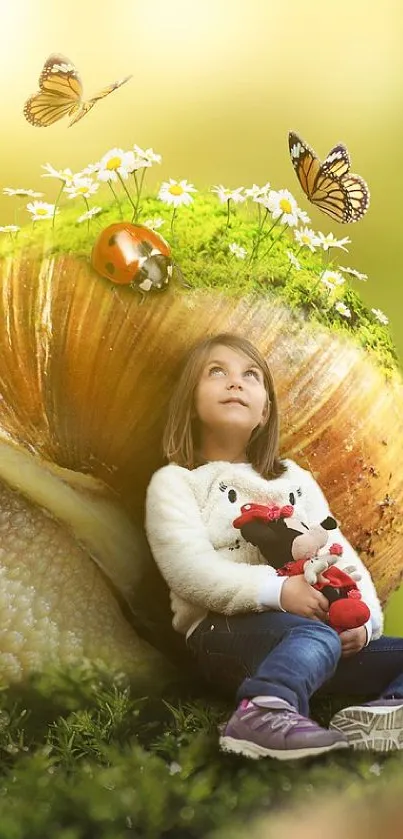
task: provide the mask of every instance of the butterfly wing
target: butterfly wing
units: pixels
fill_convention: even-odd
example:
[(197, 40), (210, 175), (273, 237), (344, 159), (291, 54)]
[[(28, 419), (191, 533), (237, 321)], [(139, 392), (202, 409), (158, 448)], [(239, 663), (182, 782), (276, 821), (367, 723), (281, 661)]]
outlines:
[(295, 132), (289, 132), (289, 146), (291, 159), (301, 186), (309, 200), (325, 213), (339, 223), (351, 223), (359, 220), (368, 209), (370, 196), (367, 184), (360, 176), (350, 173), (350, 157), (346, 146), (339, 144), (333, 147), (322, 164), (313, 150)]
[(70, 122), (69, 125), (70, 126), (77, 122), (87, 113), (92, 109), (96, 102), (105, 97), (124, 84), (133, 77), (130, 75), (104, 88), (90, 99), (82, 103), (79, 111)]
[(45, 63), (39, 79), (40, 90), (26, 101), (24, 108), (24, 115), (31, 124), (38, 127), (47, 127), (68, 114), (72, 114), (80, 108), (82, 93), (82, 84), (78, 72), (69, 59), (59, 54), (52, 54)]
[(312, 196), (315, 186), (315, 182), (320, 169), (320, 163), (319, 159), (311, 147), (306, 144), (295, 132), (289, 132), (289, 149), (292, 162), (302, 188), (309, 200), (312, 200)]

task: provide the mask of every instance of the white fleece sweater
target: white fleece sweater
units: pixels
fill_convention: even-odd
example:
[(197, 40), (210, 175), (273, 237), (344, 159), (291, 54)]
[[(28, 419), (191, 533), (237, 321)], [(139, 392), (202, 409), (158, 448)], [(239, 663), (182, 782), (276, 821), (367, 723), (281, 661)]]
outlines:
[[(173, 614), (173, 628), (188, 636), (209, 611), (230, 614), (271, 609), (281, 609), (280, 600), (281, 589), (287, 577), (278, 577), (274, 569), (269, 566), (257, 547), (246, 542), (232, 524), (242, 505), (249, 502), (266, 503), (273, 501), (280, 504), (295, 503), (295, 514), (309, 526), (319, 523), (331, 514), (326, 499), (311, 473), (290, 460), (284, 460), (287, 469), (281, 477), (269, 481), (261, 477), (249, 463), (235, 463), (212, 461), (193, 470), (189, 470), (172, 463), (154, 473), (147, 490), (145, 527), (150, 546), (156, 562), (169, 587)], [(371, 613), (367, 626), (367, 640), (381, 636), (383, 625), (382, 609), (370, 575), (357, 554), (338, 528), (331, 532), (331, 540), (343, 545), (343, 554), (335, 565), (341, 568), (354, 564), (362, 579), (357, 584)]]

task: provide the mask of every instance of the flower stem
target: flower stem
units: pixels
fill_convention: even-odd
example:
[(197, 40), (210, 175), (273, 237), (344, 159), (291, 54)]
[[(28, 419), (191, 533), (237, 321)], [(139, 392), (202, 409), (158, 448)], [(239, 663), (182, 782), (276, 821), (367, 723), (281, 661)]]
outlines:
[(65, 186), (65, 181), (62, 181), (62, 184), (58, 194), (55, 202), (54, 207), (52, 222), (52, 230), (54, 230), (55, 223), (56, 211), (58, 204), (60, 198)]
[(271, 251), (274, 246), (280, 239), (289, 227), (289, 225), (285, 224), (278, 236), (275, 238), (269, 247), (264, 253), (262, 258), (263, 258)]
[[(89, 204), (87, 199), (84, 195), (82, 196), (86, 206), (87, 211), (88, 213), (90, 209)], [(90, 218), (87, 218), (87, 233), (89, 233), (90, 223)]]
[(230, 221), (230, 200), (232, 199), (228, 199), (227, 202), (227, 219), (226, 224), (225, 231), (228, 229)]
[[(262, 233), (264, 225), (268, 215), (269, 211), (266, 207), (266, 212), (259, 226), (256, 240), (253, 246), (250, 258), (248, 264), (248, 268), (252, 263), (254, 258), (257, 258), (260, 241), (262, 237)], [(272, 226), (266, 235), (269, 235), (271, 231), (277, 222), (277, 220)]]
[(171, 231), (172, 239), (174, 238), (174, 221), (176, 216), (177, 208), (178, 207), (174, 207), (174, 208), (171, 221), (171, 225), (170, 227)]
[(140, 179), (140, 185), (137, 181), (136, 173), (134, 173), (135, 177), (136, 188), (137, 194), (136, 203), (133, 214), (132, 218), (132, 222), (137, 222), (139, 204), (145, 175), (146, 170), (144, 167)]
[(132, 205), (134, 213), (135, 215), (136, 210), (136, 206), (133, 201), (131, 196), (128, 190), (124, 180), (119, 172), (117, 172), (118, 176), (119, 179), (125, 191), (131, 205)]
[(112, 185), (112, 183), (109, 179), (108, 183), (112, 192), (119, 209), (120, 218), (123, 220), (123, 214), (121, 204), (115, 191)]

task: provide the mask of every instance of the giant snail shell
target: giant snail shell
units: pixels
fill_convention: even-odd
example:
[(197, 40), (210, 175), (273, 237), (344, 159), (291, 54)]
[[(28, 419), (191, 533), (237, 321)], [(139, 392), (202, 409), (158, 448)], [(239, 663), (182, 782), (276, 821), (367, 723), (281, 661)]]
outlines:
[(12, 681), (50, 661), (65, 661), (82, 656), (100, 658), (129, 671), (152, 673), (161, 669), (161, 656), (140, 638), (121, 611), (123, 600), (135, 612), (148, 552), (137, 526), (142, 517), (145, 488), (153, 470), (161, 464), (160, 441), (167, 402), (184, 352), (199, 337), (231, 330), (248, 336), (267, 357), (276, 381), (282, 420), (282, 452), (312, 470), (329, 498), (332, 511), (372, 572), (384, 603), (398, 584), (403, 572), (402, 527), (403, 477), (399, 465), (403, 439), (403, 388), (397, 372), (387, 382), (381, 369), (350, 341), (302, 321), (286, 306), (265, 295), (230, 296), (220, 289), (189, 290), (172, 283), (164, 293), (150, 294), (142, 306), (131, 289), (115, 288), (94, 273), (87, 260), (68, 255), (38, 258), (23, 252), (1, 262), (0, 335), (0, 600), (1, 606), (0, 679)]

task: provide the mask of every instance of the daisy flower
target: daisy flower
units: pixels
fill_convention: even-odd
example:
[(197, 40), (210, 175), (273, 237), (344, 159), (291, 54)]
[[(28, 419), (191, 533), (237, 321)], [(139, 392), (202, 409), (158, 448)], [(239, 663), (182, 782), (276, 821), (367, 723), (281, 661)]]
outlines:
[(270, 188), (270, 183), (268, 182), (263, 186), (261, 187), (255, 184), (251, 188), (245, 189), (245, 196), (250, 198), (254, 201), (260, 203), (267, 199)]
[(325, 236), (320, 230), (317, 234), (317, 239), (318, 245), (322, 247), (324, 251), (328, 251), (330, 247), (331, 248), (340, 248), (346, 251), (348, 250), (344, 245), (352, 243), (348, 237), (338, 240), (335, 238), (333, 233), (330, 233)]
[(61, 170), (57, 170), (48, 163), (40, 167), (45, 169), (46, 173), (41, 176), (44, 177), (52, 177), (62, 181), (67, 185), (69, 185), (74, 181), (74, 176), (70, 168), (63, 169)]
[(245, 187), (240, 187), (233, 190), (226, 188), (222, 185), (219, 185), (211, 188), (211, 192), (216, 193), (221, 203), (225, 203), (231, 200), (235, 203), (243, 203), (246, 199), (245, 195), (241, 194)]
[(311, 220), (307, 213), (303, 210), (298, 207), (297, 210), (297, 215), (300, 221), (307, 225), (308, 224), (310, 224)]
[(144, 150), (135, 143), (133, 146), (133, 150), (136, 160), (140, 161), (140, 166), (136, 168), (145, 167), (151, 167), (153, 163), (161, 164), (162, 158), (160, 154), (154, 153), (153, 149), (151, 148)]
[(338, 267), (340, 271), (344, 272), (361, 281), (365, 281), (368, 279), (368, 275), (364, 273), (362, 273), (353, 268), (347, 267), (346, 267), (339, 265)]
[(351, 310), (341, 301), (339, 301), (335, 303), (334, 308), (343, 316), (347, 318), (351, 318)]
[(164, 220), (162, 218), (158, 217), (154, 217), (146, 220), (142, 223), (146, 226), (153, 230), (157, 230), (158, 229), (164, 224)]
[(390, 322), (388, 318), (381, 310), (376, 308), (372, 308), (371, 311), (373, 313), (375, 317), (381, 324), (386, 325)]
[(27, 204), (26, 209), (31, 215), (32, 221), (45, 220), (53, 219), (55, 214), (59, 212), (59, 210), (55, 208), (54, 204), (38, 201), (34, 201)]
[(313, 253), (318, 245), (318, 243), (316, 235), (313, 230), (307, 227), (302, 228), (294, 230), (294, 237), (298, 244), (302, 247), (308, 247)]
[(158, 195), (158, 198), (165, 203), (176, 208), (183, 205), (190, 205), (193, 201), (191, 194), (193, 192), (197, 192), (193, 185), (188, 183), (186, 179), (179, 181), (179, 182), (171, 178), (168, 182), (162, 182)]
[(270, 212), (274, 220), (278, 220), (283, 224), (290, 226), (296, 226), (298, 223), (297, 208), (298, 210), (297, 204), (291, 193), (288, 190), (284, 189), (279, 191), (270, 190), (267, 200), (264, 205)]
[(247, 250), (241, 246), (234, 242), (229, 245), (229, 249), (231, 253), (235, 256), (240, 259), (245, 259), (245, 258), (247, 254)]
[(288, 250), (286, 253), (290, 262), (291, 266), (292, 266), (297, 270), (301, 270), (301, 265), (299, 261), (293, 253), (293, 252)]
[(320, 280), (321, 283), (330, 291), (334, 290), (335, 286), (334, 284), (325, 277), (321, 277)]
[(78, 179), (77, 177), (72, 185), (64, 187), (64, 192), (68, 193), (69, 199), (73, 199), (78, 197), (82, 197), (86, 199), (90, 198), (99, 188), (100, 184), (92, 182), (90, 178), (86, 178)]
[(324, 283), (330, 282), (334, 288), (336, 286), (341, 285), (345, 282), (345, 278), (338, 271), (330, 270), (325, 270), (321, 278), (322, 281), (327, 281)]
[(6, 187), (3, 190), (3, 194), (10, 196), (28, 197), (35, 198), (39, 198), (43, 196), (43, 192), (37, 192), (30, 189), (26, 189), (20, 188), (14, 189)]
[(81, 223), (85, 221), (88, 221), (103, 211), (102, 207), (95, 206), (80, 216), (77, 220), (78, 223)]
[(3, 233), (17, 233), (20, 229), (20, 227), (16, 225), (7, 225), (3, 226), (0, 226), (0, 232)]
[(127, 179), (129, 175), (135, 168), (135, 159), (133, 151), (126, 152), (119, 148), (113, 148), (106, 153), (99, 162), (99, 169), (97, 173), (98, 179), (104, 182), (113, 181), (117, 182), (119, 178)]
[(77, 173), (77, 178), (81, 178), (83, 176), (93, 175), (99, 171), (99, 166), (100, 166), (99, 162), (95, 162), (97, 163), (91, 163), (86, 166), (81, 172)]

